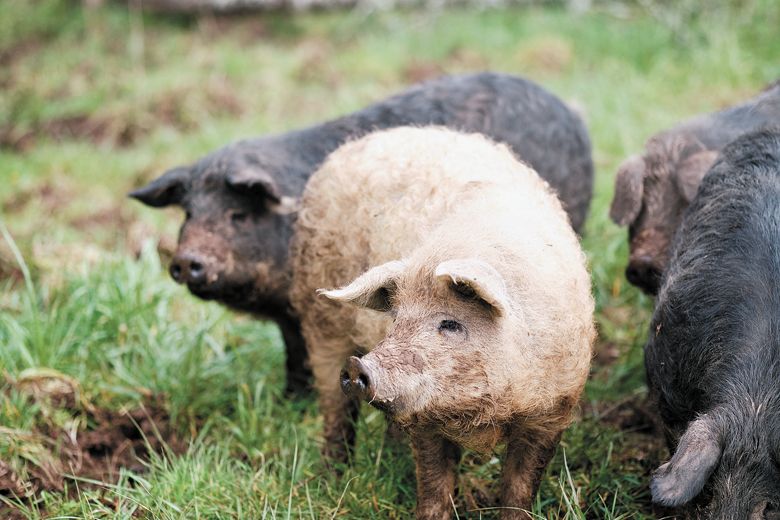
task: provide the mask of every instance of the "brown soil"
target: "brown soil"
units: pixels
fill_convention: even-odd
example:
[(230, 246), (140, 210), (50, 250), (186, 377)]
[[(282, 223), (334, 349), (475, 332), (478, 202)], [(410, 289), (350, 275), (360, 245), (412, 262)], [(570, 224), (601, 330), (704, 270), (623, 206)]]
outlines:
[(65, 185), (58, 185), (53, 182), (44, 182), (31, 188), (18, 190), (13, 196), (3, 203), (3, 209), (6, 214), (10, 214), (17, 213), (25, 209), (31, 203), (35, 205), (36, 210), (48, 216), (53, 214), (68, 204), (68, 202), (74, 198), (72, 193)]
[(19, 283), (23, 280), (23, 272), (17, 266), (10, 253), (6, 253), (4, 250), (0, 249), (0, 282), (7, 280), (11, 280), (12, 285), (15, 285)]
[(195, 130), (199, 125), (199, 119), (202, 113), (238, 116), (244, 108), (228, 82), (215, 80), (208, 83), (198, 90), (181, 89), (163, 93), (142, 106), (127, 106), (118, 108), (115, 113), (101, 114), (77, 114), (38, 121), (26, 128), (15, 125), (13, 121), (0, 126), (0, 148), (20, 152), (28, 151), (41, 137), (57, 141), (84, 140), (97, 144), (107, 144), (120, 148), (132, 146), (153, 130), (165, 126), (170, 126), (185, 132)]
[(16, 61), (38, 50), (43, 46), (44, 42), (38, 39), (33, 38), (29, 38), (14, 43), (8, 47), (0, 49), (0, 66), (5, 67), (9, 67)]
[[(65, 376), (45, 374), (25, 381), (11, 381), (7, 388), (13, 388), (27, 395), (41, 407), (41, 416), (32, 431), (26, 432), (11, 430), (0, 433), (10, 435), (25, 443), (33, 443), (41, 447), (34, 460), (26, 460), (27, 474), (23, 477), (12, 468), (10, 461), (0, 460), (0, 495), (23, 500), (33, 499), (42, 491), (63, 492), (67, 481), (79, 478), (78, 487), (100, 487), (98, 483), (115, 484), (122, 468), (142, 473), (151, 454), (169, 455), (182, 453), (186, 448), (187, 443), (174, 428), (160, 396), (150, 396), (134, 408), (115, 410), (97, 408), (84, 401), (75, 382)], [(56, 411), (72, 414), (78, 427), (65, 428), (57, 425), (51, 419)], [(12, 513), (0, 506), (0, 517), (5, 518)], [(77, 486), (69, 486), (70, 491)]]

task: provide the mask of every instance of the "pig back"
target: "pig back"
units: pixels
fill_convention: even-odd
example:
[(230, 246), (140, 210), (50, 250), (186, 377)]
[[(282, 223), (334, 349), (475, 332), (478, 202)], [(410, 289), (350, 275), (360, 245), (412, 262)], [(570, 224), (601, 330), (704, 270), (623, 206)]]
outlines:
[[(302, 313), (319, 306), (329, 306), (344, 312), (343, 307), (314, 297), (317, 289), (343, 286), (371, 267), (407, 256), (424, 241), (433, 239), (432, 231), (441, 220), (478, 193), (485, 182), (506, 184), (538, 181), (533, 171), (523, 166), (519, 172), (517, 161), (507, 148), (475, 134), (468, 135), (439, 128), (402, 127), (376, 133), (343, 145), (332, 154), (311, 178), (305, 190), (296, 224), (295, 239), (292, 247), (293, 285), (291, 296), (295, 308)], [(350, 318), (341, 317), (336, 321), (351, 323), (353, 340), (368, 349), (383, 337), (387, 320), (376, 312), (349, 308)]]
[[(313, 176), (306, 188), (298, 220), (293, 258), (296, 307), (305, 312), (312, 306), (334, 306), (331, 313), (341, 313), (339, 321), (357, 345), (370, 348), (384, 337), (389, 320), (374, 311), (338, 308), (332, 302), (313, 300), (315, 289), (341, 287), (368, 269), (392, 260), (438, 256), (444, 258), (477, 257), (488, 261), (502, 273), (513, 292), (519, 320), (509, 327), (513, 349), (510, 354), (512, 375), (503, 373), (502, 379), (533, 376), (548, 393), (542, 400), (549, 403), (562, 393), (578, 395), (587, 374), (594, 331), (592, 323), (593, 304), (584, 256), (558, 199), (534, 171), (519, 162), (507, 148), (477, 135), (468, 135), (442, 129), (406, 128), (377, 133), (340, 147)], [(542, 382), (553, 370), (562, 382), (559, 388)]]
[(780, 275), (780, 166), (780, 133), (764, 131), (746, 135), (725, 148), (716, 164), (704, 178), (698, 194), (686, 213), (674, 243), (669, 269), (665, 276), (654, 313), (646, 349), (646, 365), (648, 380), (667, 423), (685, 423), (699, 413), (728, 400), (733, 387), (728, 381), (741, 381), (740, 385), (755, 379), (755, 370), (763, 370), (780, 364), (779, 348), (780, 324), (776, 314), (780, 308), (780, 288), (776, 282)]

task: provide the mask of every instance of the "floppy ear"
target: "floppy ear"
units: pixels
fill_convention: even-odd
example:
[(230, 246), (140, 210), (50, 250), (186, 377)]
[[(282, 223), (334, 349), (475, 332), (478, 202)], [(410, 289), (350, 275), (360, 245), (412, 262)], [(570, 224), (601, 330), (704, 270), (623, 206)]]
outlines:
[(128, 196), (134, 198), (147, 205), (153, 207), (162, 207), (180, 203), (189, 183), (190, 175), (190, 171), (188, 167), (177, 167), (166, 172), (161, 176), (143, 187), (130, 192)]
[(440, 263), (435, 270), (436, 277), (449, 283), (452, 289), (462, 295), (476, 298), (488, 304), (498, 316), (506, 315), (510, 308), (509, 298), (504, 279), (489, 263), (476, 259), (469, 258), (450, 260)]
[(231, 189), (254, 196), (263, 197), (275, 204), (282, 202), (282, 194), (275, 181), (268, 172), (258, 167), (251, 165), (244, 165), (240, 169), (228, 173), (226, 177), (226, 183)]
[(685, 504), (699, 494), (720, 460), (722, 452), (714, 422), (710, 416), (703, 415), (690, 423), (681, 438), (677, 448), (670, 461), (660, 467), (655, 471), (651, 483), (651, 491), (653, 501), (668, 507), (675, 507)]
[(692, 201), (696, 194), (704, 176), (714, 163), (718, 155), (718, 151), (709, 150), (706, 150), (696, 153), (690, 156), (678, 165), (674, 179), (677, 187), (680, 193), (689, 204)]
[(403, 271), (406, 265), (403, 261), (392, 261), (370, 269), (348, 285), (340, 289), (328, 290), (319, 289), (318, 293), (332, 300), (346, 302), (371, 309), (384, 312), (389, 311), (392, 306), (392, 298), (397, 286), (397, 279)]
[(619, 167), (615, 182), (615, 190), (610, 210), (610, 218), (618, 225), (625, 226), (634, 221), (638, 215), (642, 206), (643, 188), (645, 173), (645, 163), (643, 157), (635, 155), (625, 160)]

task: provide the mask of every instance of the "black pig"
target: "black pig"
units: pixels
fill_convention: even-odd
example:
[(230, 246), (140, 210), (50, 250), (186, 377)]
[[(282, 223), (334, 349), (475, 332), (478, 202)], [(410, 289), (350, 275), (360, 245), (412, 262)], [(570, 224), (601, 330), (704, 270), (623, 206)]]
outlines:
[(305, 351), (298, 318), (290, 311), (288, 292), (290, 284), (288, 253), (297, 201), (307, 181), (326, 156), (344, 142), (374, 130), (405, 125), (439, 125), (482, 134), (509, 145), (557, 191), (577, 232), (582, 228), (591, 198), (593, 172), (590, 142), (586, 129), (577, 115), (551, 93), (524, 79), (502, 74), (482, 73), (442, 78), (423, 83), (345, 117), (286, 134), (236, 142), (210, 154), (190, 166), (175, 168), (129, 195), (152, 207), (179, 205), (186, 211), (186, 219), (181, 229), (178, 247), (169, 269), (172, 276), (178, 283), (186, 283), (192, 293), (201, 298), (217, 300), (235, 309), (274, 320), (281, 328), (287, 351), (288, 390), (298, 390), (306, 384)]
[(627, 280), (649, 294), (655, 294), (659, 287), (661, 275), (667, 264), (670, 245), (685, 209), (695, 195), (702, 177), (710, 169), (721, 148), (739, 136), (767, 125), (780, 123), (780, 80), (766, 88), (761, 94), (742, 104), (714, 113), (693, 118), (648, 140), (644, 155), (628, 158), (619, 168), (615, 182), (615, 192), (610, 212), (612, 219), (621, 226), (629, 225), (630, 258), (626, 271)]
[(668, 506), (685, 506), (690, 516), (699, 518), (754, 520), (780, 519), (780, 127), (744, 135), (725, 147), (712, 169), (705, 175), (698, 192), (682, 220), (658, 297), (645, 353), (648, 382), (666, 428), (672, 458), (655, 472), (651, 486), (653, 501)]

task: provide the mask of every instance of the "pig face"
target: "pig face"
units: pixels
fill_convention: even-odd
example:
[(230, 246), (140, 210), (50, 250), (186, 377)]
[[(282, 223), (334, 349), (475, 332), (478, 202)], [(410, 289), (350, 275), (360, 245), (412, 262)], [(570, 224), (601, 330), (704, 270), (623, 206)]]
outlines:
[(323, 292), (328, 298), (354, 303), (374, 310), (391, 313), (394, 319), (385, 339), (363, 358), (351, 357), (341, 375), (342, 389), (350, 396), (362, 398), (390, 415), (402, 425), (415, 423), (437, 417), (446, 422), (450, 416), (473, 423), (478, 421), (477, 415), (491, 409), (493, 395), (503, 390), (501, 377), (492, 371), (490, 363), (503, 363), (500, 344), (509, 303), (504, 282), (499, 273), (487, 263), (474, 259), (460, 259), (441, 262), (434, 269), (426, 268), (410, 272), (403, 261), (391, 262), (370, 270), (343, 289)]
[(729, 418), (717, 413), (702, 416), (691, 422), (682, 436), (672, 459), (657, 470), (651, 484), (653, 501), (668, 506), (686, 506), (691, 517), (724, 520), (780, 520), (780, 452), (776, 427), (754, 416), (736, 420), (737, 414)]
[(662, 274), (668, 262), (671, 243), (684, 211), (693, 199), (703, 176), (714, 162), (718, 152), (704, 149), (701, 144), (680, 139), (670, 140), (650, 140), (645, 156), (634, 156), (626, 160), (619, 168), (615, 183), (615, 191), (609, 215), (616, 224), (629, 227), (629, 240), (630, 254), (626, 274), (627, 280), (648, 294), (655, 295), (659, 288)]
[(146, 186), (129, 195), (152, 207), (176, 205), (184, 210), (186, 217), (180, 231), (178, 247), (168, 270), (176, 282), (186, 284), (191, 292), (200, 298), (217, 300), (239, 310), (260, 313), (284, 298), (289, 281), (286, 264), (288, 244), (291, 233), (291, 213), (294, 209), (295, 200), (283, 196), (271, 172), (273, 168), (262, 164), (257, 158), (231, 152), (227, 149), (210, 155), (190, 167), (180, 167), (169, 171)]

